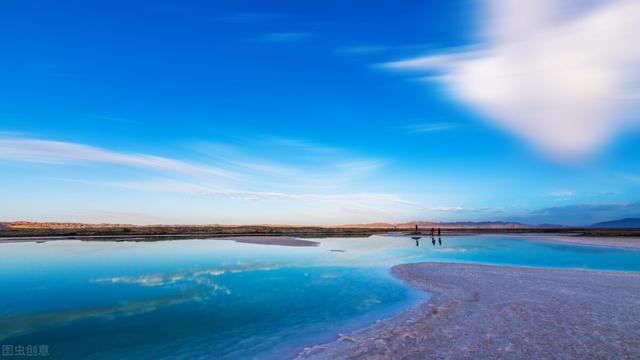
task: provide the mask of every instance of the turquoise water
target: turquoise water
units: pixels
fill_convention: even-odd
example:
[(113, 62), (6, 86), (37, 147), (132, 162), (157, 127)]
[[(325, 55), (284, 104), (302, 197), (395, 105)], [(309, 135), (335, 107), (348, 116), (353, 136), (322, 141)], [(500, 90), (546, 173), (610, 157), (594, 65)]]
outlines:
[(426, 261), (445, 261), (564, 268), (640, 271), (640, 251), (556, 244), (525, 237), (486, 236), (442, 238), (442, 245), (432, 245), (430, 238), (423, 238), (418, 245), (409, 237), (376, 236), (368, 238), (340, 238), (318, 239), (321, 243), (319, 247), (287, 247), (237, 243), (229, 240), (191, 240), (144, 242), (125, 242), (60, 240), (38, 243), (34, 242), (0, 243), (0, 345), (47, 345), (50, 358), (80, 359), (151, 358), (281, 359), (293, 356), (305, 346), (334, 340), (339, 332), (347, 332), (398, 312), (416, 303), (428, 295), (410, 289), (389, 275), (388, 267), (400, 263)]

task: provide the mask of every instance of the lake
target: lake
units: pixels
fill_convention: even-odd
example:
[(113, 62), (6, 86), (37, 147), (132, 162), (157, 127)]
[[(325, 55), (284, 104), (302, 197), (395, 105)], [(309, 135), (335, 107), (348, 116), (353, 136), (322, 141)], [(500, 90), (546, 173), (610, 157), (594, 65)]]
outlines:
[(0, 242), (0, 344), (14, 346), (46, 345), (49, 358), (74, 359), (153, 358), (280, 359), (295, 356), (303, 347), (336, 339), (339, 333), (348, 332), (399, 312), (429, 295), (411, 289), (389, 274), (389, 268), (395, 264), (421, 261), (477, 263), (540, 267), (640, 271), (640, 251), (571, 245), (542, 241), (544, 237), (498, 236), (443, 237), (441, 245), (424, 236), (418, 243), (409, 237), (397, 235), (362, 238), (335, 238), (313, 239), (321, 243), (316, 247), (293, 247), (239, 243), (230, 240), (106, 241), (59, 240), (42, 242)]

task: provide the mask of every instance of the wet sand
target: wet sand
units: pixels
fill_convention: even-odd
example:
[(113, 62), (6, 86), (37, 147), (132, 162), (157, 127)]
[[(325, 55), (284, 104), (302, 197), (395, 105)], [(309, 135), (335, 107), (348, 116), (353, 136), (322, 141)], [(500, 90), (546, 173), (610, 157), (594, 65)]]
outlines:
[(299, 359), (574, 359), (640, 359), (640, 273), (546, 269), (443, 263), (418, 263), (398, 265), (392, 268), (392, 273), (415, 288), (429, 292), (432, 296), (420, 304), (390, 319), (381, 320), (352, 334), (343, 334), (333, 343), (308, 348), (299, 355)]
[(566, 236), (555, 236), (547, 237), (538, 235), (533, 236), (540, 241), (544, 241), (564, 243), (579, 245), (602, 247), (616, 248), (632, 250), (640, 250), (640, 237), (588, 237)]
[(321, 243), (315, 241), (299, 239), (293, 237), (281, 236), (242, 236), (238, 237), (211, 238), (207, 240), (232, 240), (239, 243), (245, 243), (267, 245), (292, 246), (295, 247), (317, 246)]

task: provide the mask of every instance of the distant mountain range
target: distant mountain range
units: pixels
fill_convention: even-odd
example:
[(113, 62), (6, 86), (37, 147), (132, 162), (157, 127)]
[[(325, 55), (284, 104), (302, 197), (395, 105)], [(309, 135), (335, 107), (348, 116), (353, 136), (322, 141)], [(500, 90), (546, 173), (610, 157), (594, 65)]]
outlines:
[(391, 229), (396, 228), (401, 229), (414, 228), (416, 225), (420, 228), (429, 228), (433, 227), (450, 228), (456, 228), (460, 229), (469, 228), (495, 229), (518, 228), (560, 228), (564, 226), (560, 225), (546, 224), (537, 225), (533, 225), (516, 222), (492, 221), (474, 222), (472, 221), (448, 222), (413, 221), (410, 222), (394, 224), (381, 222), (362, 224), (352, 224), (342, 225), (343, 227), (362, 228), (387, 228)]
[(601, 222), (588, 226), (591, 228), (640, 228), (640, 218), (627, 218), (623, 219), (615, 220), (611, 221)]
[(162, 224), (142, 225), (127, 224), (107, 223), (87, 223), (65, 222), (43, 222), (21, 221), (12, 221), (8, 222), (0, 222), (0, 229), (4, 228), (21, 229), (89, 229), (116, 228), (127, 228), (176, 227), (186, 227), (190, 228), (209, 227), (232, 227), (236, 225), (207, 224), (197, 225)]
[[(552, 224), (539, 224), (535, 225), (518, 222), (502, 221), (483, 221), (479, 222), (469, 221), (447, 222), (415, 221), (400, 223), (392, 223), (380, 222), (360, 224), (348, 224), (336, 226), (314, 226), (318, 228), (342, 228), (365, 229), (411, 229), (417, 226), (422, 229), (436, 228), (461, 229), (529, 229), (562, 228), (567, 226)], [(85, 229), (118, 228), (167, 228), (172, 227), (189, 229), (208, 228), (227, 228), (238, 227), (239, 225), (205, 224), (199, 225), (163, 225), (159, 224), (153, 225), (111, 224), (95, 224), (64, 222), (42, 222), (14, 221), (12, 222), (0, 222), (0, 229)], [(602, 222), (581, 227), (585, 228), (640, 228), (640, 218), (626, 218), (617, 220)], [(247, 227), (282, 228), (282, 227), (301, 228), (310, 226), (277, 224), (258, 224), (243, 226)]]
[[(335, 226), (316, 226), (319, 228), (334, 228), (389, 229), (413, 229), (416, 225), (420, 228), (425, 229), (433, 227), (462, 229), (467, 228), (495, 229), (522, 228), (558, 228), (563, 226), (550, 224), (538, 225), (533, 225), (516, 222), (493, 221), (473, 222), (472, 221), (450, 222), (411, 221), (403, 223), (391, 223), (381, 222), (361, 224), (350, 224)], [(239, 225), (206, 224), (198, 225), (164, 225), (160, 224), (150, 225), (116, 224), (101, 223), (97, 224), (66, 222), (44, 222), (15, 221), (11, 222), (0, 222), (0, 228), (25, 229), (90, 229), (113, 228), (127, 228), (176, 227), (193, 228), (216, 227), (236, 227)], [(268, 224), (247, 225), (249, 226), (270, 228), (289, 227), (294, 228), (309, 227), (302, 225)]]

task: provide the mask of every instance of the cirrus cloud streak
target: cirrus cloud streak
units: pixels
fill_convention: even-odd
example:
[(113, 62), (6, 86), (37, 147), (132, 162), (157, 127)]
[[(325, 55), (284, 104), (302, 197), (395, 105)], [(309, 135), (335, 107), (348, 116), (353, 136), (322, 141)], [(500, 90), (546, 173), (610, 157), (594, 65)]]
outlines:
[(87, 145), (66, 142), (25, 138), (0, 137), (0, 159), (41, 163), (92, 163), (113, 164), (139, 168), (168, 171), (198, 176), (233, 177), (232, 173), (228, 171), (209, 166), (193, 164), (169, 158), (144, 154), (137, 154), (113, 151)]

